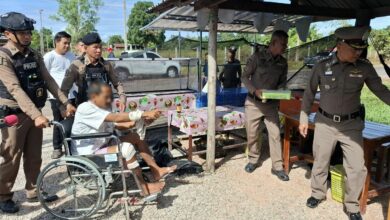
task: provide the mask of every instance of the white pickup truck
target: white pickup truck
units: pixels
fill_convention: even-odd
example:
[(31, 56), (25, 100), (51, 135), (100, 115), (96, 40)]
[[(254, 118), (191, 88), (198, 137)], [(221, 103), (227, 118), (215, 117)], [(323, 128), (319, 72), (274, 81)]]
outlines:
[(140, 50), (133, 51), (127, 51), (122, 53), (120, 58), (108, 58), (107, 60), (113, 64), (115, 72), (117, 73), (119, 80), (123, 81), (127, 80), (132, 77), (150, 77), (156, 75), (164, 75), (171, 78), (179, 76), (180, 66), (179, 60), (174, 60), (166, 58), (162, 58), (159, 54), (153, 52)]

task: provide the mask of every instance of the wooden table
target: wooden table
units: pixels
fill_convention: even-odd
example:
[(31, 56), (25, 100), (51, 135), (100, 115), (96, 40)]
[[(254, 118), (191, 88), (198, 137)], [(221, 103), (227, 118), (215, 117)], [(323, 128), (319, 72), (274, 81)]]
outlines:
[[(207, 107), (203, 108), (193, 109), (185, 109), (180, 112), (174, 111), (168, 111), (168, 142), (169, 150), (172, 150), (172, 146), (176, 148), (183, 153), (187, 155), (188, 160), (192, 160), (192, 156), (206, 153), (206, 150), (194, 152), (192, 143), (193, 141), (193, 137), (200, 136), (205, 134), (207, 130)], [(245, 122), (245, 116), (243, 107), (226, 106), (217, 106), (216, 111), (216, 132), (224, 132), (244, 128)], [(188, 139), (188, 149), (186, 150), (172, 141), (172, 126), (179, 128), (181, 132), (185, 134)], [(238, 144), (227, 145), (222, 148), (224, 149), (228, 149), (240, 147), (246, 145), (246, 138), (234, 133), (229, 134), (244, 141)]]
[[(364, 146), (364, 153), (365, 163), (367, 170), (367, 175), (360, 199), (360, 208), (362, 213), (365, 213), (367, 204), (367, 200), (377, 196), (385, 193), (390, 192), (390, 185), (386, 184), (378, 183), (371, 179), (371, 169), (373, 157), (373, 154), (376, 148), (381, 146), (383, 143), (390, 142), (390, 126), (385, 125), (377, 123), (365, 121), (365, 129), (363, 130)], [(303, 154), (292, 156), (290, 156), (290, 152), (291, 144), (290, 142), (291, 130), (299, 126), (299, 115), (282, 114), (285, 118), (285, 132), (284, 137), (283, 152), (284, 168), (286, 173), (289, 173), (290, 165), (295, 162), (301, 160), (305, 160), (311, 162), (314, 160), (312, 155)], [(314, 114), (311, 114), (309, 118), (309, 129), (314, 130), (315, 126), (314, 121)]]

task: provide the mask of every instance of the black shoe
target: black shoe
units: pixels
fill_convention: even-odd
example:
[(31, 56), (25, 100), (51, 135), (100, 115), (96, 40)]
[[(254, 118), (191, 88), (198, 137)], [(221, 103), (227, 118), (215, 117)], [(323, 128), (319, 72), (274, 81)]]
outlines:
[(57, 149), (53, 150), (51, 157), (51, 159), (59, 159), (63, 154), (62, 150), (60, 149)]
[(248, 173), (252, 173), (257, 167), (257, 165), (252, 163), (248, 163), (245, 167), (245, 171)]
[[(59, 199), (60, 198), (56, 195), (49, 195), (46, 193), (42, 193), (42, 196), (45, 202), (49, 203), (55, 201)], [(32, 203), (38, 202), (38, 197), (33, 197), (31, 198), (27, 198), (27, 202)]]
[(10, 199), (5, 201), (0, 202), (0, 210), (5, 213), (15, 213), (19, 211), (19, 207), (17, 206), (13, 200)]
[(313, 197), (309, 197), (311, 198), (308, 198), (306, 205), (307, 207), (311, 208), (315, 208), (325, 199), (317, 199)]
[(360, 213), (358, 212), (356, 213), (349, 213), (349, 219), (352, 220), (363, 220), (363, 219)]
[(271, 173), (277, 176), (280, 180), (285, 181), (289, 181), (289, 176), (282, 170), (278, 171), (271, 169)]

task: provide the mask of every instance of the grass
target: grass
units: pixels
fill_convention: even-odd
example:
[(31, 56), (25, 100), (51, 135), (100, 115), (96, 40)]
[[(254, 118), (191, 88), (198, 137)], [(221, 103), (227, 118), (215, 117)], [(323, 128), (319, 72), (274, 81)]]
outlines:
[[(361, 98), (363, 104), (365, 105), (366, 109), (366, 120), (385, 124), (390, 125), (390, 106), (387, 105), (378, 98), (365, 86), (362, 91)], [(390, 80), (386, 80), (384, 83), (389, 89), (390, 87)]]

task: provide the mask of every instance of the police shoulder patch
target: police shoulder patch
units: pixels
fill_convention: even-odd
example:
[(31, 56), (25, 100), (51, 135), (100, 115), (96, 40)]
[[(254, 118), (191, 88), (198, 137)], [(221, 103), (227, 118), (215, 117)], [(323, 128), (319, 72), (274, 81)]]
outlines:
[(7, 65), (8, 62), (6, 57), (5, 57), (0, 54), (0, 65)]

